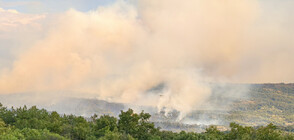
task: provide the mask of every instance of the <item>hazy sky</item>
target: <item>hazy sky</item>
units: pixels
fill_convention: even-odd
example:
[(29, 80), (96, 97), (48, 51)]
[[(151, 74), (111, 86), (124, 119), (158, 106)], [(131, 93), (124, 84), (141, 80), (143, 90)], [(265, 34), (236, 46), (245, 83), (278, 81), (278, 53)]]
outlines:
[(116, 0), (0, 0), (0, 7), (7, 9), (15, 9), (21, 12), (28, 13), (56, 13), (65, 11), (71, 8), (73, 8), (80, 11), (87, 11), (96, 9), (99, 6), (107, 5), (112, 3)]

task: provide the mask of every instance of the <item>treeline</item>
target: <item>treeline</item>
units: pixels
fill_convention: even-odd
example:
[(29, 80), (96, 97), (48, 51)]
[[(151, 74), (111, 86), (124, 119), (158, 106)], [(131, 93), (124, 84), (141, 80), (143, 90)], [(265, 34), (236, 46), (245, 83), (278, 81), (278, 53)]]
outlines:
[(80, 116), (68, 115), (60, 115), (56, 112), (49, 112), (44, 109), (38, 109), (34, 106), (30, 108), (25, 107), (7, 109), (0, 104), (0, 140), (64, 140), (68, 139), (77, 140), (135, 140), (196, 140), (212, 140), (216, 139), (225, 140), (241, 140), (245, 139), (270, 140), (285, 140), (283, 139), (294, 140), (294, 135), (291, 133), (287, 133), (277, 129), (274, 125), (270, 124), (264, 127), (255, 128), (251, 127), (242, 126), (232, 122), (230, 125), (231, 130), (224, 132), (219, 131), (215, 126), (210, 126), (204, 133), (187, 132), (183, 131), (178, 133), (170, 131), (162, 131), (149, 121), (151, 115), (147, 113), (142, 112), (138, 114), (134, 113), (132, 109), (125, 111), (121, 111), (119, 118), (116, 118), (108, 115), (100, 116), (94, 115), (88, 120)]

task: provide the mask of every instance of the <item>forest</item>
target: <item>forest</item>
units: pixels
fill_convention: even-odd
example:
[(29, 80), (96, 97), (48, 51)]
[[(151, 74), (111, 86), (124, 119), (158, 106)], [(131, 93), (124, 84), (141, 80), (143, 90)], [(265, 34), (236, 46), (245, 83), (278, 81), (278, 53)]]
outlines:
[(29, 108), (25, 106), (17, 108), (8, 108), (0, 104), (0, 140), (81, 140), (160, 140), (212, 140), (216, 139), (225, 140), (249, 140), (253, 139), (260, 140), (293, 140), (294, 136), (293, 132), (286, 131), (272, 124), (271, 123), (265, 126), (254, 127), (248, 126), (243, 126), (236, 123), (230, 123), (230, 130), (226, 131), (219, 131), (216, 126), (210, 126), (205, 129), (205, 132), (200, 133), (183, 131), (177, 132), (162, 130), (154, 125), (154, 123), (149, 120), (151, 116), (150, 114), (143, 111), (140, 113), (136, 113), (131, 109), (121, 112), (118, 117), (107, 115), (103, 115), (99, 116), (95, 115), (89, 118), (85, 118), (81, 116), (69, 115), (61, 115), (54, 111), (50, 112), (44, 109), (38, 109), (35, 105)]

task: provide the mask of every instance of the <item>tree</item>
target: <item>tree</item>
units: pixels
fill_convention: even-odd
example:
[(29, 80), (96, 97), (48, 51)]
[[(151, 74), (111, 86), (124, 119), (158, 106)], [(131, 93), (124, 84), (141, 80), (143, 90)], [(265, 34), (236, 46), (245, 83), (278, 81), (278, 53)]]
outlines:
[(207, 128), (206, 127), (206, 131), (203, 136), (204, 136), (203, 139), (214, 139), (223, 140), (224, 138), (224, 133), (218, 130), (216, 126), (211, 126)]
[(120, 132), (124, 133), (129, 134), (135, 138), (137, 138), (140, 140), (142, 139), (143, 140), (149, 139), (159, 131), (159, 129), (157, 128), (155, 128), (154, 123), (150, 123), (148, 119), (152, 116), (150, 114), (142, 112), (139, 114), (133, 113), (135, 112), (131, 109), (127, 109), (129, 110), (125, 112), (121, 110), (121, 114), (119, 116), (118, 127), (120, 131)]
[(255, 128), (244, 126), (242, 126), (235, 123), (230, 123), (231, 130), (229, 134), (228, 132), (227, 139), (235, 139), (246, 140), (255, 139), (256, 133), (254, 129)]
[(117, 119), (114, 117), (108, 115), (104, 115), (102, 116), (98, 119), (95, 120), (94, 131), (94, 135), (95, 133), (96, 137), (100, 137), (104, 136), (106, 132), (110, 131), (112, 132), (116, 130), (117, 132)]
[(257, 139), (260, 140), (277, 140), (282, 139), (280, 140), (285, 139), (281, 137), (281, 132), (277, 130), (276, 131), (276, 126), (275, 126), (271, 123), (265, 127), (263, 127), (263, 126), (257, 129)]
[(104, 136), (98, 139), (101, 140), (135, 140), (132, 136), (124, 134), (122, 134), (118, 132), (113, 132), (110, 131), (106, 132), (105, 136)]

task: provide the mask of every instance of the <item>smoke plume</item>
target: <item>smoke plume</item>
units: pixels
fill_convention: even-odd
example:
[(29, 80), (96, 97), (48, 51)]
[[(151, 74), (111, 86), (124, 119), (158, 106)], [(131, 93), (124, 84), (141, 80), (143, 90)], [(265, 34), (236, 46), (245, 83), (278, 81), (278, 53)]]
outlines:
[[(241, 83), (254, 82), (286, 82), (293, 81), (294, 77), (289, 74), (294, 70), (289, 61), (293, 60), (293, 45), (288, 32), (280, 27), (278, 22), (272, 23), (266, 23), (264, 19), (268, 15), (262, 12), (261, 2), (253, 0), (188, 0), (184, 1), (170, 0), (141, 0), (137, 1), (119, 1), (112, 5), (101, 7), (94, 11), (80, 12), (72, 9), (58, 16), (43, 39), (35, 40), (35, 44), (16, 55), (11, 67), (5, 67), (1, 69), (0, 82), (0, 94), (21, 93), (36, 93), (43, 94), (50, 93), (62, 96), (63, 92), (70, 93), (78, 93), (71, 96), (88, 97), (93, 97), (109, 101), (148, 106), (152, 106), (167, 110), (179, 110), (184, 115), (206, 103), (211, 94), (211, 88), (210, 83), (225, 82)], [(282, 45), (283, 50), (276, 51), (278, 44)], [(162, 85), (161, 89), (154, 93), (154, 88)], [(271, 26), (274, 31), (264, 35)], [(287, 68), (280, 72), (279, 67)]]

